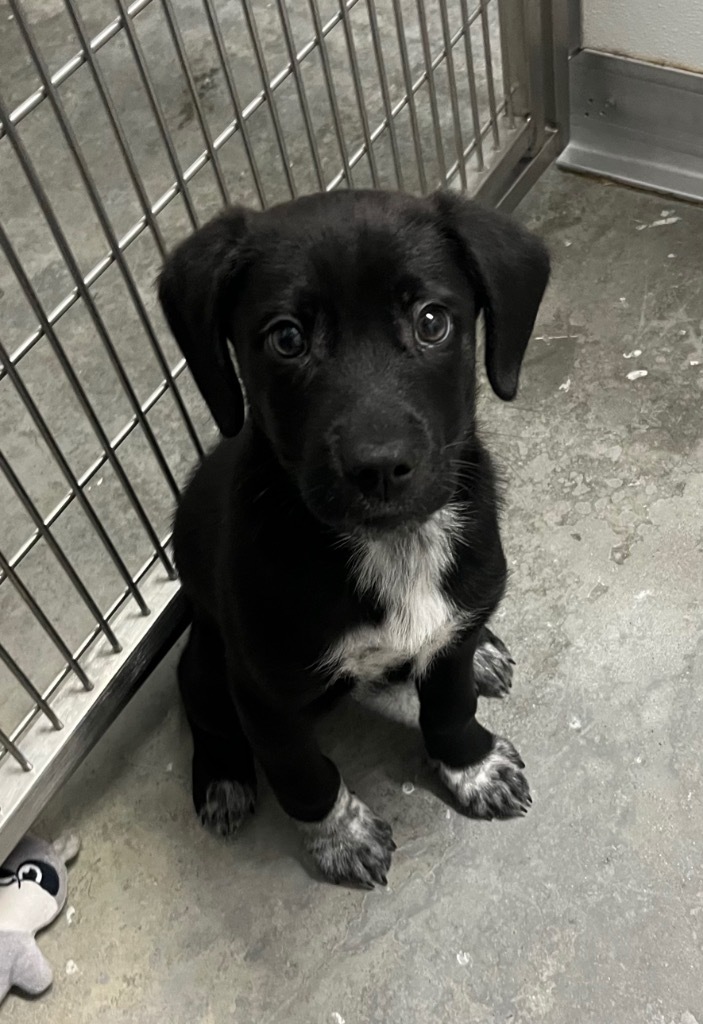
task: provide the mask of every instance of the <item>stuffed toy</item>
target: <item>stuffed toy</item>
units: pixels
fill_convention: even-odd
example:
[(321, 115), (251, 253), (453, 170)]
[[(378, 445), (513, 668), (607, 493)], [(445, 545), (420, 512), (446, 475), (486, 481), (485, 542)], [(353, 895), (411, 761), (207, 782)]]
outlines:
[(52, 969), (36, 943), (35, 934), (53, 921), (64, 907), (67, 896), (67, 864), (77, 855), (80, 844), (75, 836), (69, 835), (52, 844), (28, 834), (18, 845), (0, 868), (0, 1003), (14, 985), (23, 993), (34, 996), (42, 993), (51, 985), (53, 978)]

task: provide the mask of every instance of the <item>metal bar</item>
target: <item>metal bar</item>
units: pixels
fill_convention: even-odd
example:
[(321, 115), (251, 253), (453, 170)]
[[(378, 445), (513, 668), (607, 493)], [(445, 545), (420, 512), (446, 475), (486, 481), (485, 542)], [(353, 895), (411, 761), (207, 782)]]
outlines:
[(340, 11), (342, 15), (342, 22), (353, 81), (360, 121), (371, 173), (372, 184), (376, 188), (380, 188), (380, 178), (370, 133), (368, 114), (366, 108), (358, 60), (358, 56), (349, 13), (345, 5), (344, 0), (340, 0)]
[(266, 208), (267, 202), (263, 183), (246, 122), (242, 115), (242, 109), (238, 90), (233, 76), (219, 19), (212, 0), (203, 0), (206, 15), (215, 44), (232, 105), (236, 122), (239, 128), (260, 205)]
[(434, 79), (429, 34), (424, 0), (417, 0), (417, 5), (421, 34), (423, 54), (430, 97), (430, 101), (437, 158), (439, 166), (441, 183), (445, 184), (447, 180), (446, 164), (442, 138), (442, 133), (436, 89)]
[(483, 149), (483, 144), (475, 69), (473, 54), (473, 48), (467, 0), (461, 0), (462, 21), (466, 27), (464, 36), (465, 54), (469, 87), (473, 129), (476, 146), (477, 167), (478, 171), (483, 171), (485, 165)]
[[(325, 83), (332, 112), (334, 127), (340, 151), (343, 167), (342, 181), (346, 178), (349, 187), (353, 187), (353, 181), (351, 169), (342, 128), (341, 112), (338, 102), (328, 53), (326, 45), (324, 28), (322, 24), (317, 0), (309, 0), (309, 7), (313, 21), (315, 37), (318, 42)], [(347, 4), (347, 9), (351, 9), (352, 4)]]
[(513, 57), (511, 50), (510, 30), (516, 16), (514, 8), (509, 8), (499, 0), (498, 12), (499, 16), (499, 30), (501, 53), (503, 87), (508, 125), (509, 130), (515, 129), (515, 112), (512, 63)]
[(464, 155), (464, 146), (458, 100), (456, 75), (453, 54), (453, 49), (451, 45), (451, 35), (446, 0), (440, 0), (439, 4), (444, 46), (446, 51), (447, 71), (448, 76), (454, 133), (454, 137), (461, 183), (465, 191), (467, 187), (466, 167)]
[(20, 765), (25, 772), (31, 771), (33, 767), (31, 763), (27, 760), (21, 751), (4, 732), (0, 728), (0, 742), (15, 759)]
[[(477, 145), (477, 139), (473, 138), (467, 145), (464, 150), (462, 156), (464, 162), (476, 151)], [(456, 160), (447, 171), (447, 181), (450, 182), (454, 175), (459, 173), (460, 161)], [(482, 142), (492, 129), (489, 121), (480, 131), (479, 137)], [(503, 112), (504, 107), (502, 104), (498, 109), (499, 113)]]
[[(108, 461), (108, 456), (104, 451), (77, 480), (77, 485), (80, 493), (95, 475)], [(49, 528), (55, 523), (76, 497), (76, 492), (71, 489), (44, 520), (44, 525)], [(36, 533), (29, 537), (9, 560), (14, 569), (20, 564), (42, 537)], [(116, 451), (139, 425), (139, 421), (134, 416), (115, 436), (110, 443), (110, 451)], [(141, 407), (145, 413), (149, 412), (168, 390), (168, 384), (164, 380)], [(174, 370), (174, 377), (180, 376), (187, 364), (183, 358)]]
[[(80, 281), (80, 271), (46, 194), (23, 147), (11, 127), (9, 134), (21, 163), (69, 270), (76, 281)], [(97, 216), (110, 244), (116, 246), (117, 242), (81, 154), (72, 131), (65, 121), (65, 115), (50, 85), (47, 92), (67, 143), (75, 160)], [(79, 290), (113, 366), (131, 405), (137, 415), (141, 416), (140, 404), (129, 379), (120, 361), (109, 335), (88, 291), (79, 285)], [(138, 313), (142, 313), (142, 323), (157, 347), (157, 343), (137, 288), (121, 253), (117, 253), (116, 257), (132, 300)], [(147, 420), (142, 416), (141, 424), (148, 442), (166, 479), (174, 494), (178, 496), (179, 488)], [(44, 77), (44, 67), (37, 53), (32, 53), (40, 74)], [(67, 374), (72, 381), (78, 379), (70, 365)], [(33, 47), (33, 41), (27, 34), (26, 41), (29, 47)], [(18, 22), (24, 30), (22, 19), (18, 15)], [(10, 2), (15, 7), (15, 0)]]
[(0, 658), (7, 668), (13, 675), (28, 695), (32, 698), (39, 709), (49, 720), (56, 730), (63, 728), (63, 723), (52, 708), (39, 692), (4, 646), (0, 643)]
[[(139, 400), (89, 291), (82, 284), (80, 269), (52, 206), (16, 129), (8, 126), (8, 136), (63, 258), (77, 286), (116, 375), (135, 414), (139, 418), (144, 435), (167, 483), (176, 498), (180, 490), (151, 426), (141, 412)], [(117, 240), (70, 124), (56, 92), (49, 80), (47, 69), (17, 0), (9, 0), (21, 32), (37, 70), (47, 90), (49, 100), (66, 143), (76, 164), (98, 220), (120, 268), (130, 297), (148, 335), (158, 349), (158, 345), (135, 282), (124, 257), (117, 247)], [(67, 359), (64, 369), (75, 390), (82, 387), (70, 363)], [(57, 355), (61, 347), (55, 338)]]
[[(111, 250), (91, 271), (81, 278), (82, 285), (86, 288), (90, 288), (116, 261), (118, 251), (123, 253), (133, 241), (140, 236), (147, 226), (146, 218), (142, 218), (122, 239), (118, 240), (115, 250)], [(81, 297), (81, 291), (76, 288), (51, 311), (45, 314), (46, 321), (53, 327), (73, 306)], [(12, 360), (16, 365), (45, 335), (43, 329), (39, 327), (12, 353)], [(153, 213), (158, 213), (179, 193), (175, 189), (166, 202), (161, 207), (158, 203), (151, 207)], [(0, 382), (4, 375), (4, 369), (0, 367)]]
[[(322, 52), (324, 39), (341, 22), (341, 15), (339, 11), (320, 27), (320, 36), (316, 35), (303, 46), (297, 53), (297, 61), (300, 65), (317, 47)], [(293, 73), (293, 67), (290, 62), (269, 80), (268, 89), (273, 94)], [(242, 113), (243, 120), (249, 119), (267, 100), (267, 90), (263, 90), (246, 106)], [(214, 148), (218, 149), (227, 142), (238, 129), (237, 121), (233, 121), (220, 134), (214, 141)], [(190, 179), (208, 160), (208, 154), (204, 153), (185, 171), (186, 181)], [(361, 0), (346, 0), (345, 5), (347, 11), (351, 11)]]
[[(48, 448), (69, 484), (74, 495), (100, 539), (112, 561), (144, 615), (149, 615), (149, 609), (125, 564), (99, 518), (85, 496), (80, 484), (34, 401), (17, 370), (9, 361), (9, 357), (4, 347), (0, 341), (0, 357), (5, 363), (8, 375)], [(4, 244), (4, 232), (0, 223), (0, 243)]]
[(582, 50), (583, 42), (582, 11), (582, 0), (567, 0), (568, 9), (567, 12), (567, 42), (569, 57)]
[(249, 33), (253, 46), (273, 126), (287, 184), (292, 198), (296, 198), (298, 193), (291, 167), (284, 135), (277, 108), (269, 81), (265, 56), (261, 42), (255, 17), (251, 7), (251, 0), (241, 0)]
[(401, 159), (392, 111), (392, 107), (379, 29), (375, 0), (367, 0), (367, 8), (372, 40), (378, 72), (383, 107), (388, 125), (389, 136), (396, 179), (399, 189), (404, 189), (404, 182)]
[[(129, 21), (148, 6), (153, 0), (137, 0), (125, 9), (125, 13), (108, 25), (89, 41), (87, 49), (93, 54), (97, 52), (120, 31), (123, 26), (125, 17)], [(46, 91), (43, 86), (33, 93), (9, 114), (9, 121), (16, 126), (46, 98)], [(81, 51), (68, 61), (56, 72), (51, 77), (52, 86), (58, 87), (86, 62), (87, 56), (86, 51)], [(0, 139), (5, 135), (4, 123), (0, 122)]]
[[(124, 132), (116, 109), (108, 90), (104, 77), (90, 45), (83, 20), (77, 9), (75, 0), (63, 0), (74, 30), (83, 47), (84, 58), (88, 65), (114, 134), (144, 215), (151, 230), (161, 257), (165, 258), (167, 250), (158, 224), (152, 213), (147, 195), (133, 156), (131, 148)], [(46, 88), (42, 86), (45, 96), (48, 94)]]
[[(329, 34), (342, 20), (342, 16), (339, 12), (334, 15), (323, 25), (319, 21), (319, 34), (317, 27), (315, 36), (298, 51), (296, 61), (300, 64), (318, 47), (322, 56), (324, 40)], [(275, 92), (293, 73), (293, 66), (289, 63), (270, 80), (269, 87), (271, 93)], [(248, 104), (243, 113), (245, 119), (251, 116), (267, 99), (267, 92), (263, 91)], [(361, 0), (346, 0), (345, 5), (346, 10), (350, 12)], [(236, 126), (230, 126), (231, 131), (236, 130)], [(315, 11), (313, 11), (313, 19), (315, 19)], [(311, 4), (315, 0), (310, 0)]]
[[(42, 325), (49, 343), (67, 377), (76, 396), (103, 449), (107, 453), (111, 465), (155, 550), (159, 551), (162, 563), (169, 575), (176, 573), (159, 541), (158, 537), (131, 483), (115, 453), (109, 450), (109, 440), (81, 383), (53, 329), (47, 323), (41, 305), (35, 291), (15, 253), (0, 223), (0, 244), (37, 318)], [(59, 229), (55, 237), (67, 264), (75, 269), (75, 261)], [(32, 174), (31, 183), (40, 205), (45, 197), (30, 163), (27, 168)], [(14, 127), (8, 125), (8, 134), (12, 141), (15, 131)], [(99, 317), (94, 322), (105, 330)], [(0, 97), (0, 111), (4, 108)], [(92, 304), (92, 299), (88, 296), (88, 305)], [(139, 419), (144, 419), (140, 410)]]
[[(409, 104), (411, 96), (415, 94), (428, 80), (428, 73), (426, 69), (412, 85), (409, 93), (401, 98), (392, 109), (391, 113), (394, 118)], [(349, 163), (352, 168), (362, 159), (366, 152), (366, 143), (363, 143), (349, 158)], [(371, 133), (370, 139), (373, 144), (388, 128), (388, 122), (385, 118)], [(443, 48), (432, 60), (430, 67), (434, 70), (445, 60), (446, 52)], [(326, 186), (328, 191), (338, 187), (345, 178), (343, 170)], [(467, 26), (463, 26), (454, 35), (451, 40), (452, 46), (456, 45), (467, 30)], [(478, 11), (469, 21), (469, 26), (478, 16)], [(448, 173), (447, 180), (451, 177)]]
[[(559, 134), (560, 145), (564, 147), (569, 140), (570, 111), (570, 88), (569, 57), (572, 26), (570, 19), (575, 3), (569, 3), (567, 7), (562, 0), (542, 0), (543, 6), (541, 47), (545, 53), (545, 59), (543, 63), (544, 99), (544, 119), (546, 124), (555, 128)], [(577, 26), (580, 32), (580, 21)]]
[[(90, 41), (91, 51), (96, 52), (118, 33), (123, 27), (129, 40), (140, 73), (154, 110), (155, 93), (148, 73), (141, 48), (131, 23), (133, 18), (151, 4), (154, 0), (137, 0), (128, 6), (124, 0), (114, 0), (120, 10), (120, 17), (111, 23)], [(42, 87), (11, 112), (9, 117), (12, 124), (18, 124), (22, 119), (39, 105), (45, 97), (45, 91)], [(85, 63), (85, 54), (81, 52), (73, 57), (52, 76), (51, 81), (54, 86), (60, 85)], [(270, 86), (274, 91), (293, 72), (289, 64), (271, 80)], [(298, 64), (311, 52), (318, 47), (318, 39), (312, 39), (297, 54)], [(322, 35), (326, 36), (340, 21), (339, 15), (334, 15), (324, 26)], [(262, 103), (266, 96), (262, 93), (256, 99), (251, 114)], [(161, 127), (165, 124), (162, 117), (157, 116), (162, 136), (169, 133)], [(346, 6), (350, 11), (360, 0), (348, 0)], [(0, 139), (5, 133), (4, 124), (0, 119)], [(248, 116), (249, 106), (243, 116)], [(160, 106), (156, 100), (156, 106), (160, 111)]]
[[(524, 3), (520, 5), (523, 15), (523, 23), (524, 29), (521, 38), (513, 40), (513, 47), (520, 47), (523, 53), (529, 100), (528, 114), (533, 132), (532, 153), (538, 152), (543, 145), (547, 134), (548, 110), (555, 84), (551, 34), (551, 0), (536, 0), (528, 10)], [(564, 92), (568, 102), (568, 87)], [(563, 8), (563, 0), (558, 0)]]
[(29, 590), (9, 563), (0, 550), (0, 567), (13, 584), (19, 595), (52, 641), (81, 682), (85, 689), (90, 690), (93, 685), (89, 678), (74, 657), (60, 635)]
[(215, 176), (224, 204), (229, 205), (231, 200), (216, 150), (214, 149), (212, 138), (193, 77), (180, 29), (171, 4), (171, 0), (161, 0), (161, 4), (182, 71), (186, 81), (192, 104), (212, 163)]
[[(139, 40), (131, 20), (127, 16), (126, 0), (114, 0), (121, 14), (127, 40), (143, 86), (159, 131), (160, 136), (165, 148), (177, 183), (172, 198), (178, 193), (182, 195), (187, 214), (194, 230), (199, 226), (199, 219), (187, 188), (177, 155), (166, 123), (162, 108), (157, 96)], [(152, 206), (152, 212), (157, 213), (156, 208)]]
[[(54, 678), (44, 694), (47, 701), (52, 701), (71, 671), (70, 666), (65, 665)], [(100, 632), (98, 627), (94, 627), (74, 652), (74, 658), (79, 659), (86, 656), (98, 637)], [(12, 739), (17, 743), (36, 719), (39, 711), (35, 708), (26, 715), (13, 732)], [(127, 589), (112, 603), (105, 616), (110, 620), (121, 610), (130, 595)], [(135, 574), (134, 578), (137, 583), (142, 583), (147, 574), (154, 566), (158, 559), (157, 554), (153, 553), (146, 562)], [(165, 546), (169, 543), (172, 534), (168, 534), (162, 542)], [(113, 656), (120, 657), (129, 652), (126, 646), (123, 651)]]
[[(160, 229), (153, 214), (132, 153), (101, 71), (88, 47), (88, 42), (83, 22), (75, 7), (75, 0), (65, 0), (66, 7), (77, 35), (86, 49), (88, 63), (99, 94), (103, 103), (145, 218), (151, 230), (160, 255), (163, 260), (167, 251)], [(121, 254), (118, 241), (110, 225), (108, 241), (123, 274), (130, 295), (161, 371), (169, 382), (176, 405), (198, 456), (202, 457), (203, 449), (177, 385), (173, 378), (162, 348), (154, 331), (132, 274)]]
[(42, 518), (33, 501), (2, 451), (0, 449), (0, 466), (15, 493), (36, 527), (76, 589), (115, 651), (119, 651), (121, 647), (120, 643), (110, 626), (103, 616), (97, 604), (77, 572), (67, 557), (61, 546), (50, 531), (46, 527)]
[(291, 65), (312, 158), (319, 190), (324, 189), (324, 173), (316, 137), (314, 125), (308, 101), (307, 94), (296, 52), (294, 38), (287, 8), (286, 0), (277, 0), (277, 6), (289, 60)]
[[(410, 93), (398, 100), (391, 113), (396, 118), (409, 102), (409, 96), (421, 89), (428, 79), (428, 75), (426, 71), (412, 85)], [(366, 152), (366, 146), (365, 141), (349, 159), (349, 163), (352, 168), (356, 166)], [(371, 142), (375, 142), (388, 128), (388, 122), (385, 118), (371, 133), (370, 138)], [(341, 172), (327, 184), (327, 191), (337, 188), (344, 180), (344, 171)], [(445, 55), (444, 49), (432, 61), (432, 71), (439, 67)], [(464, 29), (460, 29), (453, 37), (454, 42), (458, 41), (464, 33)], [(452, 176), (448, 173), (447, 180)]]
[[(151, 213), (156, 216), (170, 204), (178, 195), (182, 195), (193, 227), (197, 227), (199, 223), (186, 186), (193, 178), (210, 160), (208, 152), (204, 150), (181, 174), (162, 114), (148, 76), (144, 59), (131, 23), (126, 22), (125, 31), (130, 41), (134, 58), (137, 64), (164, 142), (172, 158), (171, 162), (177, 179), (151, 206)], [(111, 251), (82, 278), (82, 283), (88, 287), (95, 283), (115, 261), (116, 253)], [(80, 291), (76, 289), (46, 315), (52, 326), (80, 299)], [(119, 240), (115, 249), (122, 252), (141, 235), (147, 226), (146, 218), (142, 218)], [(18, 362), (44, 335), (43, 329), (38, 329), (13, 352), (12, 360)], [(266, 94), (262, 90), (241, 112), (242, 125), (257, 111), (266, 100)], [(235, 120), (213, 141), (213, 148), (218, 151), (239, 130), (240, 122)], [(274, 93), (294, 72), (290, 63), (274, 76), (268, 84)], [(314, 38), (298, 51), (297, 60), (299, 64), (319, 46), (318, 38)], [(341, 14), (337, 13), (322, 27), (322, 33), (325, 37), (341, 20)], [(345, 9), (350, 12), (361, 0), (346, 0)], [(116, 0), (117, 5), (124, 5), (124, 0)], [(0, 382), (5, 372), (0, 367)], [(403, 109), (404, 102), (399, 108), (396, 104), (396, 110)]]
[[(500, 4), (499, 9), (501, 40), (504, 52), (504, 66), (509, 72), (505, 80), (505, 87), (509, 100), (509, 107), (515, 118), (529, 118), (533, 140), (532, 147), (535, 154), (541, 152), (545, 141), (545, 104), (543, 72), (541, 68), (546, 56), (543, 51), (543, 26), (541, 0), (531, 4), (528, 11), (524, 0), (518, 3)], [(539, 59), (535, 59), (535, 54), (539, 55)], [(562, 5), (564, 0), (557, 0)], [(550, 89), (555, 88), (552, 82)]]
[(414, 92), (412, 85), (412, 75), (406, 39), (401, 0), (392, 0), (401, 61), (404, 85), (407, 98), (420, 187), (422, 193), (427, 192), (427, 184), (425, 172), (421, 138)]
[(291, 63), (302, 114), (311, 154), (317, 180), (317, 187), (321, 189), (324, 187), (324, 173), (315, 134), (315, 128), (310, 111), (310, 106), (296, 51), (296, 46), (287, 5), (284, 0), (276, 0), (281, 27), (283, 31), (283, 38)]
[(490, 116), (493, 132), (493, 142), (496, 149), (500, 147), (500, 136), (493, 75), (492, 52), (490, 34), (490, 27), (488, 19), (487, 5), (490, 0), (479, 0), (485, 59), (488, 97)]

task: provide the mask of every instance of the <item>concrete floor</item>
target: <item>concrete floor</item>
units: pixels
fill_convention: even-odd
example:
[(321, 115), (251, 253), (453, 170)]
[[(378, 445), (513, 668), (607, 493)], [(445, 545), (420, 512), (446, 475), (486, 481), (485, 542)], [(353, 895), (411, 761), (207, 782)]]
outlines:
[(39, 939), (57, 974), (54, 991), (33, 1004), (12, 995), (2, 1009), (2, 1021), (122, 1024), (428, 1024), (694, 1024), (703, 1022), (703, 766), (701, 756), (703, 648), (700, 607), (703, 576), (703, 292), (700, 275), (703, 209), (551, 171), (523, 204), (519, 215), (548, 239), (554, 254), (554, 278), (531, 344), (519, 399), (505, 407), (483, 390), (485, 432), (508, 480), (505, 537), (513, 577), (497, 626), (519, 662), (514, 692), (505, 704), (485, 702), (484, 720), (514, 741), (526, 760), (536, 805), (523, 821), (488, 824), (462, 819), (447, 808), (423, 765), (410, 697), (397, 695), (377, 705), (344, 704), (324, 725), (328, 748), (363, 798), (393, 825), (398, 845), (387, 890), (365, 894), (319, 883), (301, 859), (295, 832), (265, 791), (256, 817), (231, 845), (203, 834), (192, 815), (188, 785), (189, 744), (175, 692), (172, 654), (54, 802), (39, 827), (49, 835), (71, 827), (82, 834), (83, 850), (71, 873), (68, 914)]

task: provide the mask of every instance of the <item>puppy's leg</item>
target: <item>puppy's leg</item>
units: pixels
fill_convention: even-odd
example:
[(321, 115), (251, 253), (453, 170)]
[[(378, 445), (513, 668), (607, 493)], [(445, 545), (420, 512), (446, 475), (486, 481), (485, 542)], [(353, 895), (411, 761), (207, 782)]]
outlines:
[(377, 816), (355, 795), (348, 790), (335, 765), (320, 752), (310, 716), (303, 713), (282, 713), (264, 704), (253, 695), (238, 695), (238, 705), (245, 728), (259, 760), (282, 807), (297, 823), (302, 833), (306, 848), (321, 873), (332, 882), (353, 882), (371, 889), (375, 883), (385, 885), (394, 847), (391, 826)]
[(179, 684), (193, 738), (194, 748), (192, 764), (192, 792), (195, 809), (203, 825), (223, 837), (236, 833), (248, 811), (253, 811), (256, 798), (256, 773), (251, 747), (243, 731), (233, 702), (227, 688), (224, 651), (216, 626), (196, 617), (178, 668)]
[(420, 722), (426, 747), (440, 777), (464, 812), (470, 816), (489, 819), (519, 816), (525, 813), (531, 803), (529, 786), (523, 772), (524, 764), (510, 741), (491, 734), (475, 718), (478, 694), (474, 671), (476, 649), (481, 633), (475, 632), (467, 637), (461, 644), (442, 655), (432, 664), (420, 687)]
[(484, 626), (479, 633), (478, 641), (473, 661), (474, 678), (479, 696), (501, 698), (508, 695), (512, 685), (514, 661), (504, 643), (490, 630)]
[(254, 765), (250, 747), (239, 726), (239, 735), (235, 738), (235, 727), (233, 722), (227, 738), (201, 729), (191, 722), (194, 744), (194, 751), (192, 767), (192, 790), (194, 807), (202, 825), (209, 830), (224, 838), (234, 835), (242, 823), (247, 813), (254, 811), (256, 800), (256, 781)]

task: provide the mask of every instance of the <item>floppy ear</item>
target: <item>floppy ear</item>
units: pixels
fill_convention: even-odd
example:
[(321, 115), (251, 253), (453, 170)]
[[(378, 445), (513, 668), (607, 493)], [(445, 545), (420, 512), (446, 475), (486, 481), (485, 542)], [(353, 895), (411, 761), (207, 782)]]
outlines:
[(480, 307), (484, 311), (486, 340), (486, 371), (493, 390), (502, 400), (512, 400), (516, 395), (521, 364), (548, 280), (550, 265), (548, 252), (542, 241), (511, 218), (483, 207), (454, 193), (441, 192), (432, 197), (443, 218), (445, 230), (458, 241), (469, 272), (476, 282)]
[(209, 222), (180, 244), (168, 258), (159, 279), (159, 298), (169, 326), (190, 368), (194, 379), (222, 434), (230, 438), (240, 431), (244, 421), (244, 402), (241, 389), (229, 351), (225, 328), (225, 293), (233, 284), (236, 273), (241, 267), (240, 252), (251, 212), (239, 207), (233, 207)]

